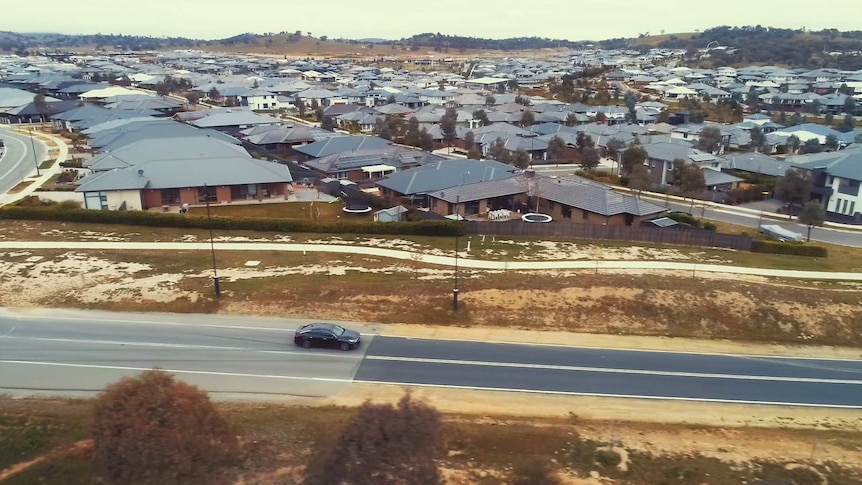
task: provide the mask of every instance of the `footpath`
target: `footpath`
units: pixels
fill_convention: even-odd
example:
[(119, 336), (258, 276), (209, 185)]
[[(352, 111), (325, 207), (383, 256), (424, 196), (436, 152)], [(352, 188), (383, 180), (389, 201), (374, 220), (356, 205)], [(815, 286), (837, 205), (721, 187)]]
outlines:
[(46, 149), (46, 157), (52, 157), (52, 149), (57, 149), (56, 155), (51, 166), (45, 169), (40, 169), (40, 176), (28, 178), (34, 181), (18, 193), (12, 193), (0, 194), (0, 206), (15, 202), (31, 195), (48, 182), (51, 178), (62, 170), (60, 164), (68, 158), (69, 148), (65, 141), (60, 137), (53, 135), (34, 131), (33, 136), (34, 141), (44, 145)]
[[(862, 281), (862, 273), (844, 272), (830, 272), (772, 269), (710, 264), (658, 261), (586, 261), (582, 260), (534, 261), (500, 261), (475, 259), (465, 252), (459, 252), (458, 257), (424, 254), (392, 249), (345, 245), (296, 244), (292, 243), (232, 243), (216, 242), (212, 247), (219, 251), (262, 251), (319, 252), (364, 255), (410, 261), (420, 263), (469, 269), (508, 271), (562, 270), (613, 270), (622, 271), (629, 270), (686, 271), (695, 276), (699, 273), (712, 273), (745, 275), (777, 278), (840, 281)], [(212, 249), (209, 242), (141, 242), (61, 241), (0, 241), (0, 249), (29, 250), (73, 249), (83, 250), (172, 251), (208, 251)]]

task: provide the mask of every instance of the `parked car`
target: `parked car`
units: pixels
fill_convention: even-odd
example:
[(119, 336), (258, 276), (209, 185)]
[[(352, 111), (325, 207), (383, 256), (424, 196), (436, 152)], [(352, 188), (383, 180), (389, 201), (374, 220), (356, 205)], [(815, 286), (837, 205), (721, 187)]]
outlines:
[(319, 347), (323, 347), (338, 348), (344, 351), (354, 349), (360, 345), (361, 341), (361, 336), (357, 331), (350, 330), (335, 324), (323, 323), (313, 323), (302, 326), (296, 330), (294, 338), (294, 343), (304, 348)]

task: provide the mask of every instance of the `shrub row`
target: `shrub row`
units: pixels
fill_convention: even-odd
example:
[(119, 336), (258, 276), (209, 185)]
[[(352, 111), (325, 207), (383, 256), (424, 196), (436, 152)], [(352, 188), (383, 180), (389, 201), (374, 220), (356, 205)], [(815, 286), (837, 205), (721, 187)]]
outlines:
[(787, 242), (760, 240), (756, 240), (752, 242), (751, 251), (757, 253), (766, 253), (803, 256), (816, 257), (827, 257), (827, 248), (820, 246), (816, 246), (808, 245), (797, 242)]
[(667, 217), (680, 223), (714, 232), (718, 228), (715, 224), (711, 222), (701, 220), (689, 214), (680, 212), (667, 214)]
[(138, 211), (107, 211), (60, 208), (55, 206), (47, 207), (12, 207), (0, 209), (0, 219), (57, 221), (102, 224), (120, 224), (159, 227), (197, 228), (227, 230), (242, 230), (295, 233), (362, 234), (434, 236), (452, 236), (465, 234), (465, 227), (457, 222), (448, 220), (428, 220), (412, 222), (318, 222), (272, 218), (250, 218), (215, 216), (210, 218), (196, 215)]

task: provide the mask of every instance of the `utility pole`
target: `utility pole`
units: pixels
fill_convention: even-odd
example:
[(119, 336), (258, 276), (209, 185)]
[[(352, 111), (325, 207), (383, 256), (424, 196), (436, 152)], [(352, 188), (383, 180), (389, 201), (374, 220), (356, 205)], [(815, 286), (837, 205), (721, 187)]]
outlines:
[(457, 313), (459, 304), (458, 302), (459, 294), (459, 256), (458, 252), (459, 248), (460, 214), (459, 208), (460, 200), (460, 193), (456, 195), (456, 211), (455, 209), (457, 227), (455, 237), (455, 258), (454, 277), (453, 300), (453, 311)]
[(36, 153), (35, 144), (33, 139), (32, 130), (32, 126), (28, 126), (28, 130), (31, 142), (31, 145), (33, 152), (35, 168), (36, 168), (37, 177), (41, 175), (40, 173), (39, 164), (38, 158)]
[(214, 276), (213, 276), (215, 296), (218, 300), (220, 297), (220, 284), (217, 272), (216, 259), (214, 248), (214, 239), (211, 219), (208, 190), (208, 187), (205, 183), (205, 199), (206, 205), (211, 248), (212, 261)]

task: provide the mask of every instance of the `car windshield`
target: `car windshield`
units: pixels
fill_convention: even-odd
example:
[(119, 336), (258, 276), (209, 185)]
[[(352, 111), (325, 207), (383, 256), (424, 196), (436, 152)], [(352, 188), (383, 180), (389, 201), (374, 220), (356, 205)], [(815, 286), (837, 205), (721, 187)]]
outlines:
[(336, 336), (340, 336), (344, 334), (345, 330), (344, 328), (336, 325), (337, 326), (333, 326), (332, 331)]

